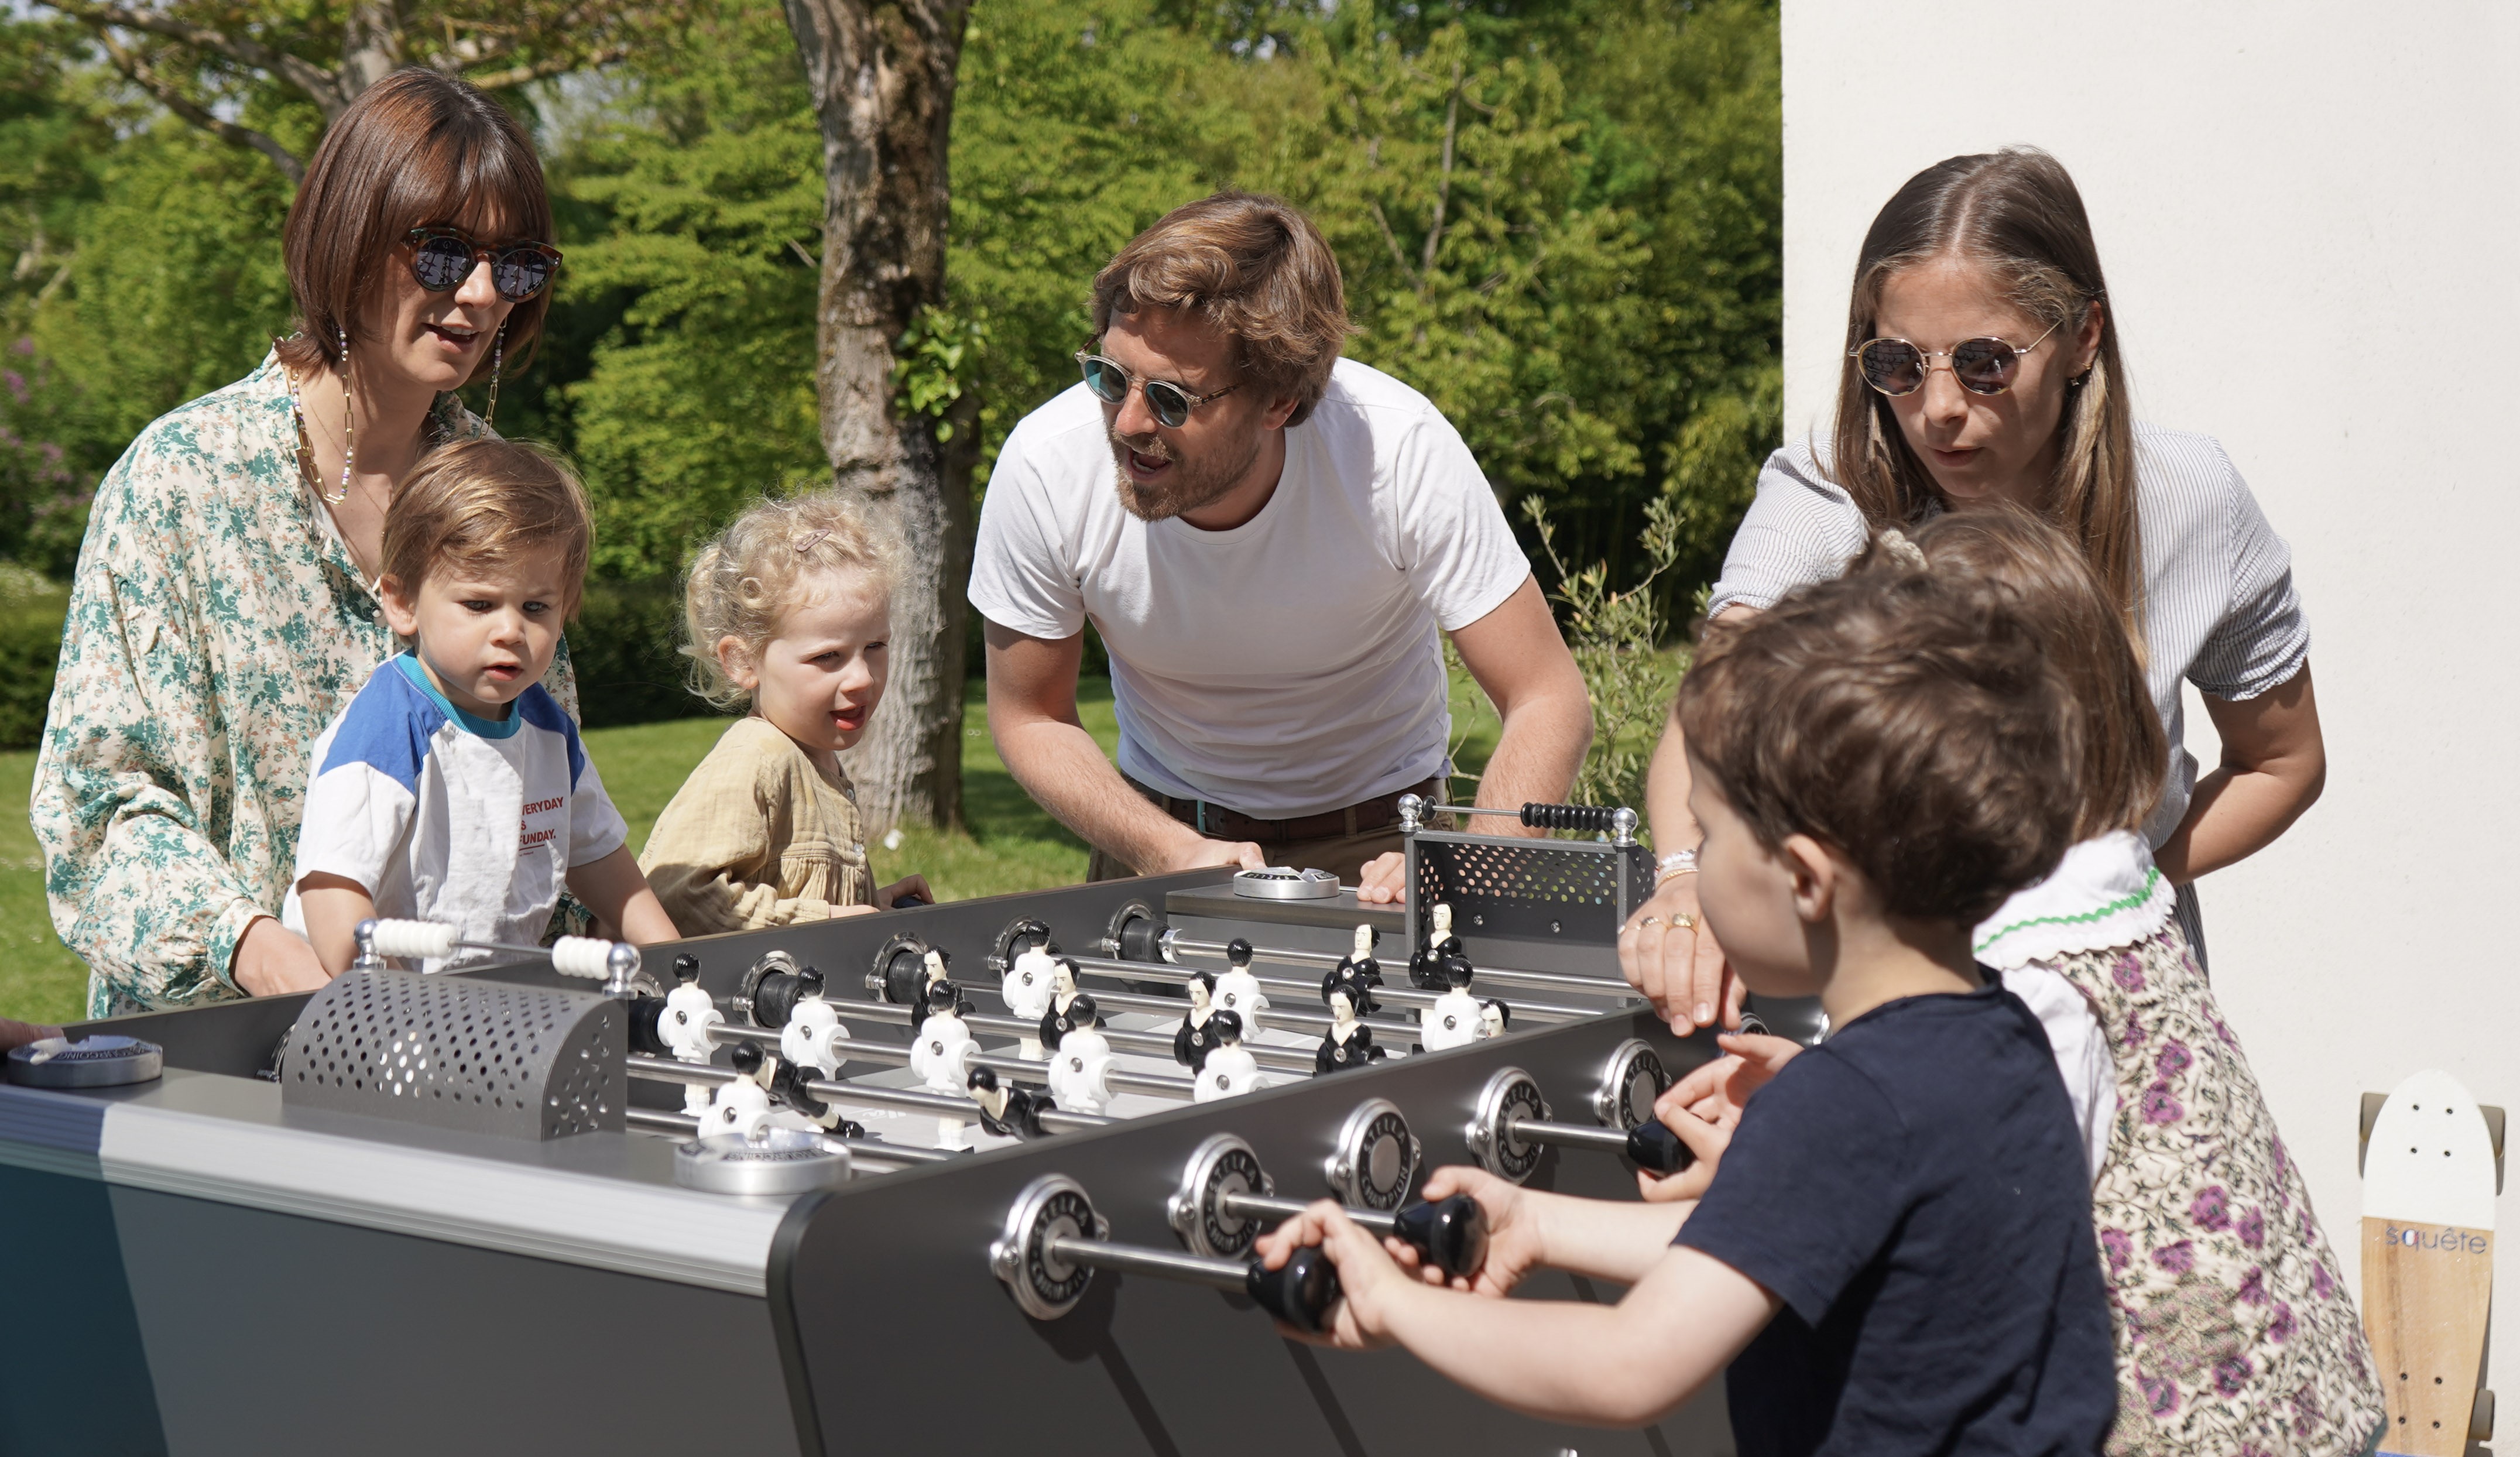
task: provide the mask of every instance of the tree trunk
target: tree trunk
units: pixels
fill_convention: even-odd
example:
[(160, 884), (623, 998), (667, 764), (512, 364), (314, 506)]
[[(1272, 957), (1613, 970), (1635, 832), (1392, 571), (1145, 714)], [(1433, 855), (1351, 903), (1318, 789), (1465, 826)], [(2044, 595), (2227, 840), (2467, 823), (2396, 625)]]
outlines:
[(909, 568), (893, 606), (889, 687), (871, 732), (851, 756), (851, 771), (871, 834), (903, 822), (950, 827), (961, 822), (960, 763), (967, 600), (972, 529), (969, 484), (977, 433), (967, 425), (940, 444), (934, 418), (896, 409), (893, 387), (894, 345), (924, 306), (942, 301), (948, 208), (948, 146), (956, 70), (970, 0), (784, 0), (824, 135), (827, 190), (818, 326), (820, 427), (837, 489), (867, 503), (906, 545)]
[(328, 127), (353, 100), (403, 65), (403, 20), (393, 0), (362, 0), (353, 6), (344, 27), (342, 62), (338, 73), (338, 99), (323, 105)]

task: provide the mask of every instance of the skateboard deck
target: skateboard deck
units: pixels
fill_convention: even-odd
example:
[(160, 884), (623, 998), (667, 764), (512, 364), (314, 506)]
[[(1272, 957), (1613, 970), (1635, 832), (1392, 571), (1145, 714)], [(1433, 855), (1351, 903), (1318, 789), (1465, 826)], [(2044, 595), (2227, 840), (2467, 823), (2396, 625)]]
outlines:
[(2381, 1453), (2411, 1457), (2463, 1457), (2479, 1401), (2480, 1370), (2490, 1310), (2497, 1168), (2487, 1124), (2473, 1097), (2449, 1073), (2429, 1070), (2408, 1077), (2390, 1094), (2371, 1128), (2364, 1164), (2362, 1277), (2363, 1318), (2387, 1399), (2388, 1428), (2379, 1444)]

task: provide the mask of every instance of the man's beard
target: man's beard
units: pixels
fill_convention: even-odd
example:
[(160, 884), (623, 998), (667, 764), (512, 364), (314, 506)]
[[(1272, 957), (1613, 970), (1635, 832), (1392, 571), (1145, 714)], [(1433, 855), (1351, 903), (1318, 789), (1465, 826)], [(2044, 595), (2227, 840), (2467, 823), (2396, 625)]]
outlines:
[[(1135, 447), (1114, 432), (1106, 431), (1115, 463), (1117, 494), (1125, 510), (1149, 524), (1202, 508), (1230, 492), (1248, 473), (1258, 457), (1262, 440), (1254, 438), (1248, 450), (1236, 459), (1221, 458), (1204, 462), (1181, 458), (1161, 437), (1148, 439), (1146, 448)], [(1171, 468), (1152, 483), (1142, 484), (1131, 475), (1126, 458), (1134, 449), (1137, 454), (1173, 461)]]

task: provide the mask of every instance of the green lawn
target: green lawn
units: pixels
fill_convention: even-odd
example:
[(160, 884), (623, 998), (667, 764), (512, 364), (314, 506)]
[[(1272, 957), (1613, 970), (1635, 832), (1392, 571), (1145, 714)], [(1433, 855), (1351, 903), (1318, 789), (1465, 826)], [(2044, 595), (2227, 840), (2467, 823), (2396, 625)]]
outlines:
[[(1086, 870), (1087, 847), (1023, 795), (998, 758), (988, 734), (984, 695), (975, 679), (967, 698), (963, 762), (967, 834), (906, 829), (897, 849), (870, 848), (879, 882), (923, 873), (942, 899), (956, 899), (1080, 883)], [(54, 934), (44, 897), (42, 861), (26, 819), (12, 811), (0, 818), (0, 1015), (51, 1024), (82, 1016), (86, 970)], [(692, 719), (588, 731), (585, 741), (614, 801), (629, 822), (632, 844), (643, 844), (657, 815), (722, 731), (724, 719)], [(1467, 679), (1456, 674), (1453, 686), (1458, 758), (1466, 770), (1483, 764), (1496, 737), (1497, 720)], [(1093, 678), (1080, 686), (1081, 718), (1108, 752), (1117, 744), (1108, 682)], [(0, 804), (24, 806), (29, 797), (35, 752), (0, 752)]]
[(30, 796), (35, 751), (0, 752), (0, 803), (19, 807), (0, 815), (0, 1015), (51, 1024), (83, 1016), (86, 974), (83, 964), (63, 945), (53, 932), (44, 894), (43, 862), (23, 809)]

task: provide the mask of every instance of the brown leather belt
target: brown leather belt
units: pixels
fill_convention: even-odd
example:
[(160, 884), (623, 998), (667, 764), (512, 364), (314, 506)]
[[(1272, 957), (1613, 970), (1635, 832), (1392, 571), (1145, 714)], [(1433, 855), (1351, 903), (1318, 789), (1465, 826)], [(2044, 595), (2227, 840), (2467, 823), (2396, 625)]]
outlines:
[(1438, 803), (1443, 779), (1432, 779), (1341, 808), (1305, 816), (1276, 820), (1253, 817), (1213, 802), (1168, 797), (1130, 778), (1130, 785), (1170, 816), (1211, 838), (1232, 841), (1282, 842), (1369, 834), (1398, 824), (1398, 801), (1404, 795), (1413, 794)]

